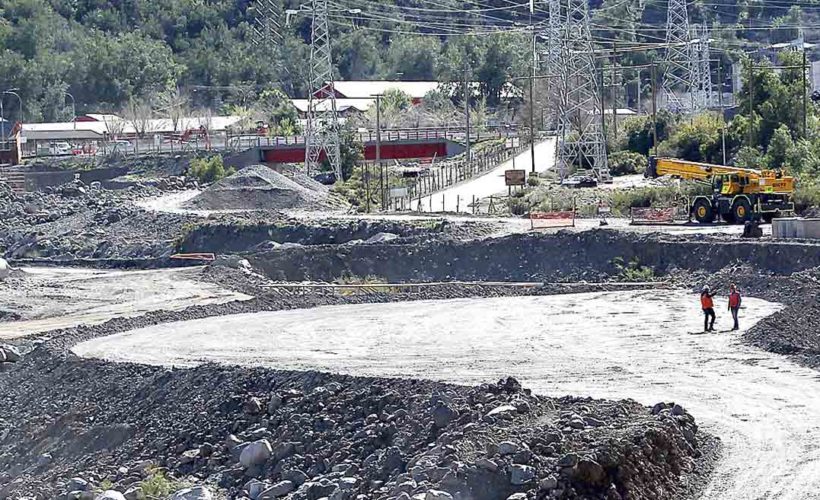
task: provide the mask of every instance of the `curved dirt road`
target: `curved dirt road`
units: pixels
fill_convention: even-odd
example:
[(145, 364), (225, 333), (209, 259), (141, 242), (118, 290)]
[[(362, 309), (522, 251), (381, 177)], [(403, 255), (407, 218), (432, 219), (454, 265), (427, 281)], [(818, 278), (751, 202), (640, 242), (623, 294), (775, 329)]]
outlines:
[[(736, 334), (695, 335), (702, 325), (696, 297), (680, 291), (639, 291), (552, 296), (355, 305), (232, 316), (162, 325), (90, 341), (74, 348), (80, 355), (155, 364), (192, 365), (206, 360), (289, 369), (318, 369), (362, 375), (423, 377), (471, 385), (513, 375), (538, 393), (554, 395), (568, 394), (610, 398), (632, 398), (649, 405), (662, 401), (677, 401), (693, 413), (704, 428), (724, 439), (725, 454), (704, 497), (712, 499), (820, 499), (820, 378), (816, 372), (796, 366), (783, 358), (740, 345)], [(778, 305), (747, 298), (743, 313), (746, 327), (779, 309)], [(728, 321), (724, 301), (717, 303), (720, 329), (726, 329)]]

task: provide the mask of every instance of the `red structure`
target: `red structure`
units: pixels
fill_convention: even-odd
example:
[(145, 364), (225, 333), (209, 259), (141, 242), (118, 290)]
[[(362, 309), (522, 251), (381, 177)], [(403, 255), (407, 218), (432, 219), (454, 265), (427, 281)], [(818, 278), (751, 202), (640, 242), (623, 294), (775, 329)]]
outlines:
[[(399, 160), (429, 158), (445, 158), (453, 151), (448, 148), (448, 141), (439, 140), (430, 142), (414, 141), (407, 141), (382, 143), (380, 148), (381, 160)], [(282, 145), (280, 146), (262, 146), (260, 150), (261, 160), (266, 163), (303, 163), (305, 158), (305, 145)], [(366, 160), (371, 161), (376, 160), (376, 143), (369, 142), (364, 145), (364, 155)]]

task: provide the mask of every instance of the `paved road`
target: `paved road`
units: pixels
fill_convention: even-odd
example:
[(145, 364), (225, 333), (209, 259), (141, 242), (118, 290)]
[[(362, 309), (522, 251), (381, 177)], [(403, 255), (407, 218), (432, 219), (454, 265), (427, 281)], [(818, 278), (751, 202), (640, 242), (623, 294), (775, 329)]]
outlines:
[[(696, 335), (702, 325), (696, 296), (679, 291), (640, 291), (540, 297), (481, 299), (326, 307), (315, 309), (231, 316), (152, 327), (85, 343), (75, 349), (80, 355), (143, 363), (191, 366), (205, 360), (288, 369), (316, 369), (363, 375), (421, 377), (472, 385), (513, 374), (538, 393), (554, 395), (572, 394), (608, 398), (633, 398), (648, 405), (661, 401), (677, 401), (691, 411), (705, 429), (722, 437), (726, 453), (704, 498), (727, 500), (820, 498), (820, 381), (816, 372), (796, 366), (784, 358), (740, 345), (736, 334)], [(778, 305), (747, 298), (744, 314), (744, 328), (779, 309)], [(718, 303), (720, 329), (729, 326), (724, 303)]]
[[(467, 203), (472, 202), (473, 196), (481, 199), (500, 194), (506, 195), (507, 191), (505, 184), (504, 171), (513, 168), (513, 162), (516, 169), (523, 169), (530, 173), (532, 166), (532, 158), (529, 148), (512, 160), (508, 161), (482, 175), (460, 183), (421, 199), (424, 211), (431, 211), (442, 212), (472, 212)], [(555, 162), (556, 138), (550, 138), (536, 145), (535, 149), (536, 157), (536, 171), (542, 173), (554, 167)], [(411, 210), (417, 210), (418, 200), (413, 200), (411, 204)]]
[(196, 268), (137, 271), (108, 271), (81, 269), (41, 268), (24, 268), (22, 275), (15, 276), (8, 282), (0, 282), (1, 307), (22, 317), (22, 321), (0, 322), (0, 339), (9, 339), (74, 326), (100, 324), (113, 318), (132, 317), (159, 310), (180, 310), (191, 306), (221, 303), (237, 300), (247, 300), (248, 296), (221, 289), (214, 285), (196, 279), (203, 269)]

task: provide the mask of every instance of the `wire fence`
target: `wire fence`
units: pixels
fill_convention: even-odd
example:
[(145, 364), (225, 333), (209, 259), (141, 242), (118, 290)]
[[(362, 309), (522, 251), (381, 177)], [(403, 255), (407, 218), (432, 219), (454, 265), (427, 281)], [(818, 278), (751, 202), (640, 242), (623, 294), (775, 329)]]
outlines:
[(520, 154), (530, 146), (522, 141), (517, 148), (507, 148), (504, 143), (486, 148), (479, 153), (472, 156), (471, 161), (467, 161), (466, 157), (444, 162), (426, 171), (425, 175), (419, 175), (416, 182), (410, 187), (408, 196), (410, 200), (419, 199), (464, 181), (470, 180), (496, 168), (503, 163)]

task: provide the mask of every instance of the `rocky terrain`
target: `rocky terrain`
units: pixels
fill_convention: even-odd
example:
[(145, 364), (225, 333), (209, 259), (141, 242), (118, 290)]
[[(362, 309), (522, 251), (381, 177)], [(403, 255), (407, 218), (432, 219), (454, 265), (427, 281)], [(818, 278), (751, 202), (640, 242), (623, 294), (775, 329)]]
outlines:
[(552, 399), (534, 396), (512, 379), (471, 389), (415, 380), (362, 379), (315, 373), (292, 373), (206, 365), (192, 370), (172, 370), (80, 360), (41, 348), (1, 376), (0, 389), (4, 402), (0, 420), (0, 497), (79, 498), (101, 488), (119, 490), (128, 498), (139, 498), (157, 482), (161, 470), (181, 479), (173, 487), (201, 486), (232, 498), (411, 498), (421, 494), (423, 498), (653, 498), (685, 494), (679, 476), (694, 472), (703, 449), (712, 453), (712, 443), (705, 443), (692, 417), (677, 405), (661, 403), (651, 410), (629, 401), (613, 402), (571, 398)]

